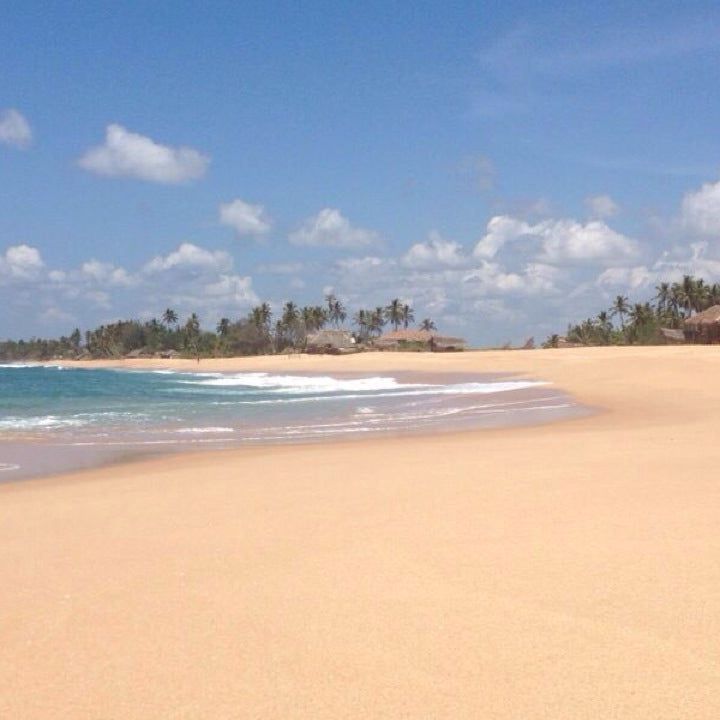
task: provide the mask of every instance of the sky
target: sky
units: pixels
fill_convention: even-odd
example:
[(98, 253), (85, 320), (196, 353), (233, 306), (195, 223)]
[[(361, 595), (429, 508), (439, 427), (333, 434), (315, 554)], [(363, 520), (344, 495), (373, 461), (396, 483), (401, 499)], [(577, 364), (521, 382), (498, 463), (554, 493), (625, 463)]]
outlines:
[(41, 2), (8, 0), (1, 6), (0, 43), (0, 337), (54, 336), (127, 317), (150, 319), (170, 306), (183, 316), (195, 311), (209, 330), (220, 317), (241, 318), (257, 302), (316, 304), (333, 291), (352, 313), (400, 298), (443, 330), (482, 345), (543, 338), (607, 307), (618, 293), (638, 302), (652, 298), (657, 283), (692, 273), (720, 282), (720, 94), (716, 89), (720, 57), (720, 6), (711, 2), (339, 2)]

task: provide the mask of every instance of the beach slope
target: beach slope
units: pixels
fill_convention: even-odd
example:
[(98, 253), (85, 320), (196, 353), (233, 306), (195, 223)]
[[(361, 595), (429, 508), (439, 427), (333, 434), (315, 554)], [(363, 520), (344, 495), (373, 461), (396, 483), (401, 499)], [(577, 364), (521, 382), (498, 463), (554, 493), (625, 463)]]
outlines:
[(307, 718), (637, 719), (718, 718), (720, 708), (720, 351), (710, 346), (467, 353), (453, 355), (380, 353), (346, 357), (258, 358), (202, 362), (207, 369), (309, 372), (514, 372), (553, 382), (599, 412), (589, 417), (545, 426), (249, 449), (156, 459), (61, 477), (0, 485), (0, 717), (10, 719)]

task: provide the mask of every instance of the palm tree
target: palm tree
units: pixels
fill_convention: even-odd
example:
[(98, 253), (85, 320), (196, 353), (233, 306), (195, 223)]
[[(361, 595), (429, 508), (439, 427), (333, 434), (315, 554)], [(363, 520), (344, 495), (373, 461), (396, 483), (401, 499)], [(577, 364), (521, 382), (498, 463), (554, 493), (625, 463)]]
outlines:
[(185, 345), (187, 349), (191, 351), (196, 357), (199, 363), (200, 355), (200, 322), (197, 314), (193, 312), (186, 322), (183, 329)]
[(327, 304), (327, 317), (337, 328), (347, 317), (345, 308), (337, 297), (333, 293), (326, 295), (325, 299)]
[(420, 329), (426, 331), (431, 331), (437, 329), (436, 324), (430, 318), (426, 318), (421, 321), (420, 325)]
[(164, 312), (162, 317), (162, 321), (169, 329), (171, 325), (176, 325), (178, 322), (178, 316), (176, 312), (171, 308), (167, 308)]
[(629, 314), (630, 308), (627, 296), (617, 295), (614, 301), (610, 313), (611, 317), (620, 316), (621, 326), (624, 330), (625, 326), (625, 316)]
[(669, 282), (662, 282), (655, 288), (657, 292), (655, 298), (657, 301), (659, 314), (662, 314), (667, 309), (671, 296), (671, 290)]
[(401, 309), (402, 322), (405, 329), (407, 329), (409, 324), (414, 320), (414, 312), (408, 304), (404, 304)]
[(370, 312), (370, 317), (368, 327), (369, 334), (380, 334), (385, 323), (385, 309), (379, 306), (375, 308), (375, 310)]
[(691, 275), (685, 275), (681, 283), (681, 295), (682, 305), (687, 314), (688, 318), (692, 314), (693, 308), (696, 303), (697, 293), (696, 283), (694, 279)]
[(696, 280), (694, 286), (693, 307), (696, 312), (702, 311), (708, 307), (708, 301), (710, 294), (710, 289), (709, 287), (702, 278)]
[(299, 312), (296, 304), (292, 301), (287, 301), (283, 308), (283, 312), (281, 322), (287, 327), (291, 326), (299, 317)]
[(708, 302), (710, 306), (720, 305), (720, 283), (714, 283), (709, 290)]
[(353, 323), (359, 327), (359, 336), (362, 338), (366, 338), (369, 333), (369, 329), (371, 322), (372, 311), (367, 311), (363, 309), (360, 309), (353, 318)]
[(229, 331), (230, 327), (230, 320), (227, 318), (221, 318), (217, 325), (217, 334), (221, 337), (226, 337)]
[(385, 309), (385, 316), (387, 320), (393, 327), (396, 332), (398, 328), (403, 321), (402, 309), (403, 305), (399, 298), (394, 298)]

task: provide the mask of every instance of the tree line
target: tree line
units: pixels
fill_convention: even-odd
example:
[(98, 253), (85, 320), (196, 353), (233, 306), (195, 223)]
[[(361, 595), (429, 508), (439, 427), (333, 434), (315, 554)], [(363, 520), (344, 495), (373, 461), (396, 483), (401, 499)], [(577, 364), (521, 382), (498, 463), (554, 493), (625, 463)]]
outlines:
[[(304, 349), (308, 335), (330, 326), (340, 329), (348, 317), (347, 307), (333, 294), (328, 294), (323, 305), (299, 306), (292, 301), (287, 301), (276, 317), (269, 304), (265, 302), (251, 309), (247, 315), (236, 320), (224, 317), (219, 320), (214, 331), (202, 330), (198, 314), (193, 313), (182, 322), (174, 309), (168, 307), (160, 317), (148, 321), (126, 320), (102, 325), (83, 334), (77, 328), (68, 336), (52, 339), (9, 340), (0, 342), (0, 360), (6, 362), (26, 359), (43, 360), (60, 357), (71, 358), (83, 355), (94, 358), (112, 358), (125, 356), (135, 351), (157, 354), (173, 352), (190, 357), (257, 355)], [(362, 344), (380, 335), (387, 325), (394, 329), (407, 328), (414, 322), (414, 310), (396, 297), (385, 306), (358, 310), (351, 319), (356, 340)], [(419, 327), (426, 330), (436, 330), (435, 323), (427, 317), (420, 322)]]
[[(715, 305), (720, 305), (720, 283), (708, 284), (704, 279), (685, 274), (681, 282), (662, 282), (655, 287), (656, 294), (650, 301), (631, 303), (625, 295), (617, 295), (609, 309), (601, 311), (596, 316), (568, 327), (566, 338), (568, 342), (586, 345), (653, 344), (663, 343), (661, 328), (678, 329), (682, 328), (683, 321), (695, 314)], [(545, 347), (556, 347), (560, 341), (560, 335), (551, 335), (544, 344)]]

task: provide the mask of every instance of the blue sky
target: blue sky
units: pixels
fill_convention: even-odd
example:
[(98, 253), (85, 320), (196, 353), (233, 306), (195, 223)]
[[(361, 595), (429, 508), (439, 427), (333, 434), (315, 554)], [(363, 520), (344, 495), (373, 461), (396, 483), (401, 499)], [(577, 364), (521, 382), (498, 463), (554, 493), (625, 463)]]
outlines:
[(645, 300), (657, 282), (692, 271), (720, 281), (720, 137), (716, 131), (720, 96), (715, 90), (720, 57), (720, 10), (715, 3), (544, 3), (224, 3), (92, 2), (38, 3), (4, 2), (0, 41), (0, 336), (52, 335), (126, 316), (149, 317), (171, 304), (183, 314), (197, 309), (208, 328), (222, 315), (238, 318), (256, 301), (315, 303), (331, 288), (354, 310), (401, 297), (443, 328), (484, 344), (544, 336), (603, 307), (618, 292)]

